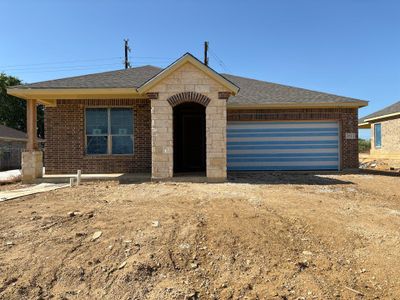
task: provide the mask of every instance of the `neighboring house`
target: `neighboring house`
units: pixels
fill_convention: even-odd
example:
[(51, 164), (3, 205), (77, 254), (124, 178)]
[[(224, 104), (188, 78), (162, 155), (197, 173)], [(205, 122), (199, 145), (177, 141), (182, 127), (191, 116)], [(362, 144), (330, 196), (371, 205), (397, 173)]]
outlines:
[(371, 148), (370, 155), (378, 158), (395, 158), (400, 159), (400, 101), (383, 109), (364, 117), (359, 120), (359, 128), (371, 128)]
[(21, 155), (22, 151), (26, 148), (27, 137), (26, 133), (17, 130), (0, 124), (0, 170), (21, 169)]
[[(8, 93), (28, 100), (28, 131), (33, 132), (35, 118), (33, 114), (36, 103), (46, 104), (45, 121), (46, 147), (46, 172), (51, 174), (62, 173), (74, 173), (79, 169), (86, 173), (151, 173), (152, 178), (170, 178), (186, 172), (202, 172), (211, 180), (225, 180), (228, 171), (279, 170), (337, 170), (358, 168), (358, 147), (357, 140), (358, 108), (367, 105), (366, 101), (277, 84), (231, 75), (218, 73), (187, 53), (164, 69), (148, 66), (48, 81), (8, 88)], [(35, 152), (35, 142), (31, 133), (30, 155), (26, 159), (32, 159), (40, 167), (40, 153)]]

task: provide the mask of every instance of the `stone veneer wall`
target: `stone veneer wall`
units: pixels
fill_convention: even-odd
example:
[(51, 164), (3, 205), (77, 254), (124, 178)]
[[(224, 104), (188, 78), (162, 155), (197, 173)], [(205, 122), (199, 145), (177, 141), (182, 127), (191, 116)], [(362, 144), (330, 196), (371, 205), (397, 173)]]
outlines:
[[(386, 119), (380, 122), (373, 123), (371, 127), (371, 155), (378, 157), (380, 156), (389, 158), (393, 155), (393, 158), (400, 158), (400, 118), (394, 118), (392, 119)], [(374, 143), (375, 139), (374, 140), (375, 134), (375, 129), (374, 125), (381, 123), (381, 135), (382, 141), (381, 139), (382, 144), (380, 148), (376, 148)]]
[(26, 151), (22, 152), (21, 164), (22, 174), (22, 181), (25, 183), (32, 183), (37, 178), (41, 178), (43, 175), (43, 152), (41, 151)]
[[(226, 92), (225, 88), (188, 62), (151, 89), (150, 93), (158, 93), (158, 99), (151, 99), (151, 108), (152, 122), (151, 126), (152, 134), (152, 177), (156, 179), (169, 178), (173, 176), (173, 108), (167, 100), (178, 94), (184, 92), (193, 92), (207, 96), (210, 100), (206, 107), (206, 161), (207, 177), (211, 179), (226, 179), (226, 100), (218, 97), (218, 92)], [(188, 102), (193, 99), (187, 99)]]

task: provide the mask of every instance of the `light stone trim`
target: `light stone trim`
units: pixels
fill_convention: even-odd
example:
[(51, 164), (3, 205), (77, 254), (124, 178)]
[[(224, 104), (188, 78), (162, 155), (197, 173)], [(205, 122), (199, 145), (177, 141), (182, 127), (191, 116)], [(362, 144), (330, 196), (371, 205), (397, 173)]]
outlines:
[[(226, 88), (193, 65), (189, 63), (187, 63), (168, 76), (155, 86), (149, 92), (158, 93), (158, 99), (151, 99), (152, 131), (152, 179), (167, 179), (173, 177), (173, 108), (167, 99), (185, 99), (185, 102), (195, 102), (199, 103), (197, 99), (207, 99), (206, 110), (206, 171), (207, 179), (211, 181), (216, 181), (225, 180), (227, 175), (226, 166), (226, 122), (227, 116), (225, 99), (219, 99), (219, 92), (227, 90)], [(176, 95), (195, 95), (194, 99), (183, 98)]]
[(35, 179), (43, 177), (43, 152), (41, 151), (24, 151), (26, 152), (22, 152), (22, 158), (21, 162), (22, 168), (22, 181), (25, 183), (29, 183), (34, 182)]

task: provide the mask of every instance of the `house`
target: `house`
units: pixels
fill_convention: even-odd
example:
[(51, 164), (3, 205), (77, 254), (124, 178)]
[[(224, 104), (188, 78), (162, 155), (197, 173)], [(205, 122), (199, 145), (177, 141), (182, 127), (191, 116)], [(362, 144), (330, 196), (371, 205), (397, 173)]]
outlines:
[(370, 155), (376, 158), (385, 158), (400, 159), (400, 101), (378, 111), (364, 117), (359, 120), (359, 128), (371, 128), (371, 148)]
[[(21, 154), (26, 147), (27, 137), (26, 133), (6, 126), (4, 125), (0, 125), (0, 170), (21, 169)], [(41, 139), (37, 141), (41, 143), (45, 142)]]
[(150, 173), (153, 179), (171, 178), (187, 172), (206, 175), (209, 180), (225, 180), (227, 171), (266, 170), (338, 170), (358, 168), (358, 149), (357, 140), (358, 108), (367, 105), (366, 101), (277, 84), (231, 75), (218, 73), (188, 53), (164, 69), (148, 66), (41, 82), (8, 88), (8, 93), (28, 101), (28, 117), (29, 147), (23, 156), (27, 166), (23, 173), (26, 179), (41, 176), (41, 153), (37, 151), (33, 127), (36, 117), (34, 108), (39, 103), (46, 106), (45, 118), (46, 152), (45, 162), (47, 174), (74, 173), (79, 169), (84, 173)]

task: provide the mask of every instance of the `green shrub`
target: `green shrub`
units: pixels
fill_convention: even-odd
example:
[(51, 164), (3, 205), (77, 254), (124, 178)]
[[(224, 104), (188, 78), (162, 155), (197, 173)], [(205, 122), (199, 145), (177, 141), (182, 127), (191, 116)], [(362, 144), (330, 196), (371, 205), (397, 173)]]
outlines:
[(359, 152), (362, 153), (369, 152), (371, 148), (371, 142), (370, 140), (360, 139), (358, 140), (358, 144)]

